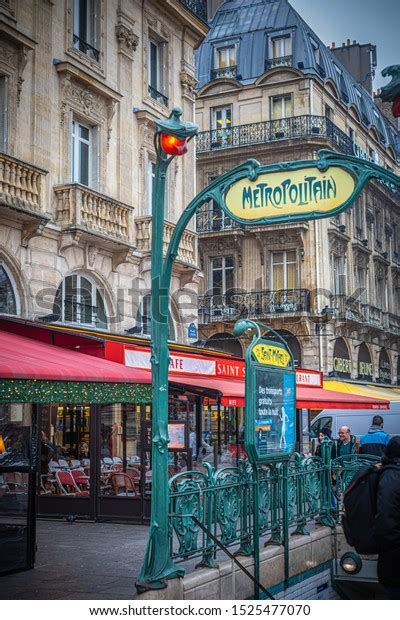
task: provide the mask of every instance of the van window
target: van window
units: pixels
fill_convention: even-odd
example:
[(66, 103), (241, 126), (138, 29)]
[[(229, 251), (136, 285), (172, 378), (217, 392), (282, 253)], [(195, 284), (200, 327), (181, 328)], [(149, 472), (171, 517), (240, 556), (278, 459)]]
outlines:
[(313, 437), (317, 437), (319, 433), (323, 428), (327, 428), (332, 431), (332, 416), (328, 416), (326, 417), (322, 417), (314, 421), (311, 425), (311, 436)]

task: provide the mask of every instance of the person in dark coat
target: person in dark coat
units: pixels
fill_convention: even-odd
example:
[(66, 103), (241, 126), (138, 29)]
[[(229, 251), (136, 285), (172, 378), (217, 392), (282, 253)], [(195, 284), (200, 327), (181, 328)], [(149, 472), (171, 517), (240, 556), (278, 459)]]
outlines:
[(400, 435), (391, 438), (386, 447), (382, 462), (381, 473), (379, 479), (377, 497), (377, 510), (374, 523), (374, 536), (379, 548), (378, 565), (378, 575), (379, 583), (386, 589), (389, 600), (400, 600), (400, 470)]

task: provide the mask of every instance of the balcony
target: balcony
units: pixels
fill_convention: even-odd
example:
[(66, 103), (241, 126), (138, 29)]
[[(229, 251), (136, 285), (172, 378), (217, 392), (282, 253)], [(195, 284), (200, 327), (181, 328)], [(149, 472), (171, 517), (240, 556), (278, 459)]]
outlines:
[(311, 138), (322, 138), (330, 142), (339, 150), (349, 155), (354, 154), (352, 140), (331, 121), (324, 116), (305, 115), (282, 119), (234, 126), (228, 129), (217, 129), (198, 133), (196, 141), (197, 154), (221, 149), (236, 148), (261, 144), (275, 143), (284, 140), (289, 140)]
[(17, 159), (0, 152), (0, 206), (8, 207), (28, 216), (41, 216), (45, 215), (43, 201), (43, 189), (45, 176), (47, 172), (36, 167), (30, 164)]
[(148, 92), (151, 98), (160, 103), (166, 107), (168, 107), (168, 97), (150, 85), (148, 85)]
[[(182, 263), (193, 267), (197, 267), (196, 258), (196, 234), (189, 230), (185, 230), (180, 243), (178, 253), (177, 260)], [(151, 217), (141, 217), (135, 219), (136, 233), (136, 242), (137, 250), (145, 254), (151, 254), (151, 226), (152, 224)], [(175, 227), (175, 225), (169, 222), (165, 222), (164, 226), (163, 249), (163, 254), (165, 255)]]
[(207, 0), (180, 0), (180, 2), (194, 14), (203, 21), (207, 23)]
[(287, 67), (292, 67), (293, 61), (293, 57), (294, 56), (290, 55), (289, 56), (275, 57), (276, 58), (266, 59), (265, 62), (265, 71), (278, 67), (286, 66)]
[(74, 47), (82, 52), (97, 62), (99, 62), (100, 54), (99, 50), (94, 47), (74, 34), (73, 39)]
[(3, 153), (0, 153), (0, 218), (11, 218), (22, 223), (22, 234), (21, 243), (25, 248), (32, 237), (42, 234), (44, 227), (50, 219), (50, 215), (46, 214), (44, 192), (44, 183), (47, 172), (34, 166)]
[(251, 292), (228, 293), (221, 295), (207, 295), (198, 297), (199, 311), (199, 324), (206, 324), (224, 321), (235, 321), (239, 318), (255, 319), (284, 314), (296, 315), (310, 312), (310, 291), (306, 289), (294, 289), (292, 290), (270, 290)]
[(211, 80), (219, 79), (223, 78), (230, 79), (236, 79), (237, 77), (237, 66), (235, 65), (231, 65), (233, 66), (229, 66), (221, 68), (216, 68), (211, 70)]
[(388, 316), (388, 331), (393, 334), (399, 335), (400, 337), (400, 316), (396, 314), (389, 313)]
[(65, 231), (72, 230), (77, 230), (88, 236), (103, 237), (107, 245), (133, 245), (133, 212), (131, 207), (85, 186), (74, 183), (54, 187), (56, 203), (56, 221)]
[(330, 296), (330, 306), (335, 309), (334, 319), (341, 321), (347, 320), (360, 323), (364, 323), (365, 321), (364, 305), (359, 300), (351, 298), (344, 294)]
[(241, 228), (241, 225), (223, 213), (221, 209), (209, 209), (207, 210), (201, 210), (197, 213), (196, 222), (196, 227), (197, 233), (201, 233), (220, 232), (236, 230)]

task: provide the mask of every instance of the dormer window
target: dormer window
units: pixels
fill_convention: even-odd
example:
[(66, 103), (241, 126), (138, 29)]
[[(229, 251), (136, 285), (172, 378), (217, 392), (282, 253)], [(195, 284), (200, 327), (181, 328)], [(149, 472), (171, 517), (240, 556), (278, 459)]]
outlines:
[(326, 78), (326, 73), (324, 68), (321, 54), (321, 50), (319, 45), (318, 42), (313, 39), (310, 39), (311, 46), (315, 64), (317, 71), (322, 78)]
[(349, 98), (346, 83), (343, 75), (343, 71), (336, 65), (334, 65), (337, 76), (340, 94), (341, 99), (346, 103), (349, 103)]
[(292, 66), (292, 38), (290, 34), (285, 35), (270, 37), (269, 48), (269, 57), (266, 62), (266, 70), (279, 66)]
[(357, 90), (356, 92), (358, 100), (359, 109), (361, 114), (361, 117), (363, 124), (368, 125), (370, 124), (368, 116), (367, 110), (364, 99), (361, 92)]
[(211, 78), (216, 79), (224, 77), (236, 79), (236, 45), (228, 45), (226, 46), (215, 48), (214, 64), (214, 68), (211, 73)]
[(381, 143), (385, 144), (386, 140), (385, 139), (385, 134), (384, 132), (382, 120), (379, 114), (376, 110), (372, 111), (374, 112), (375, 123), (379, 136)]

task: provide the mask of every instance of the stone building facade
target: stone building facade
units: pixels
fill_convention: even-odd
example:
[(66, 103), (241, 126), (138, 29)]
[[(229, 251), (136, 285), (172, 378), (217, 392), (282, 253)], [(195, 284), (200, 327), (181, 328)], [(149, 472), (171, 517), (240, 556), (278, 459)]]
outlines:
[[(194, 50), (206, 35), (205, 2), (189, 2), (185, 0), (62, 0), (5, 0), (0, 2), (0, 312), (47, 322), (58, 322), (118, 332), (149, 334), (150, 243), (151, 235), (151, 192), (155, 158), (153, 138), (155, 118), (168, 116), (175, 105), (181, 107), (186, 121), (194, 118)], [(173, 296), (187, 300), (181, 313), (173, 298), (170, 325), (170, 338), (179, 341), (187, 341), (187, 326), (197, 314), (195, 299), (198, 281), (196, 234), (188, 229), (183, 238), (173, 277)], [(171, 236), (176, 220), (195, 192), (194, 151), (192, 146), (186, 156), (173, 162), (169, 174), (165, 245)]]
[[(197, 217), (200, 258), (203, 273), (199, 302), (200, 337), (210, 346), (241, 354), (248, 343), (233, 336), (233, 326), (237, 318), (244, 316), (267, 323), (286, 336), (299, 365), (323, 370), (324, 374), (365, 381), (398, 384), (400, 377), (400, 194), (377, 182), (371, 182), (350, 210), (333, 219), (266, 226), (241, 227), (222, 213), (217, 204), (209, 203)], [(202, 129), (197, 141), (197, 172), (199, 188), (204, 187), (210, 180), (250, 157), (263, 163), (316, 158), (319, 149), (329, 148), (370, 160), (399, 173), (399, 134), (365, 91), (295, 11), (286, 0), (266, 0), (262, 3), (242, 0), (221, 2), (197, 57), (198, 96), (196, 102), (197, 121)]]

